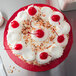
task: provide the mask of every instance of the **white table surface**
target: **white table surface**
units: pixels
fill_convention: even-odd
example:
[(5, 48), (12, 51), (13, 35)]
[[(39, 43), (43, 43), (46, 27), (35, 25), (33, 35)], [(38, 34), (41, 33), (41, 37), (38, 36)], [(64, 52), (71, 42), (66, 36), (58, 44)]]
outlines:
[[(8, 76), (76, 76), (76, 65), (75, 67), (76, 63), (76, 58), (75, 60), (76, 56), (76, 34), (75, 36), (76, 32), (76, 11), (72, 11), (70, 12), (63, 12), (67, 17), (69, 20), (71, 24), (73, 29), (74, 41), (73, 46), (69, 55), (65, 61), (60, 64), (60, 65), (53, 69), (45, 72), (31, 72), (24, 69), (23, 69), (15, 64), (9, 57), (4, 49), (3, 44), (3, 37), (4, 29), (6, 25), (6, 21), (2, 27), (0, 27), (0, 54), (2, 58), (4, 65), (6, 71)], [(29, 4), (36, 3), (49, 3), (45, 1), (47, 0), (0, 0), (0, 12), (1, 10), (3, 14), (6, 19), (8, 20), (14, 12), (20, 8)], [(13, 73), (8, 73), (8, 72), (10, 69), (9, 65), (10, 66), (16, 66), (14, 67), (18, 70), (15, 71), (14, 69)], [(17, 71), (20, 70), (20, 72)]]

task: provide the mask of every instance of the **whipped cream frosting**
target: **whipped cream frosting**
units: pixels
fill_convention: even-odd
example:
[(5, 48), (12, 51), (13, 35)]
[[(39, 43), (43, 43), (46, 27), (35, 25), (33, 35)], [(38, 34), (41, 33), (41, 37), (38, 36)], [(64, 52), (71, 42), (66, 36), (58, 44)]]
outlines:
[(62, 56), (63, 54), (63, 49), (60, 45), (56, 44), (53, 44), (49, 49), (49, 54), (51, 55), (52, 59), (53, 60)]
[[(35, 35), (31, 35), (32, 39), (36, 40), (34, 41), (40, 41), (38, 42), (42, 41), (41, 42), (45, 40), (49, 37), (50, 33), (49, 35), (49, 30), (45, 28), (43, 28), (44, 34), (45, 35), (41, 38), (36, 37)], [(32, 30), (32, 34), (33, 33), (36, 31)], [(35, 29), (38, 30), (38, 29), (39, 28)], [(41, 29), (42, 29), (42, 28), (41, 27)]]
[[(51, 8), (46, 6), (44, 7), (39, 7), (34, 5), (30, 5), (27, 9), (24, 10), (19, 12), (15, 18), (15, 19), (10, 22), (8, 30), (7, 39), (8, 44), (11, 49), (14, 55), (15, 53), (16, 57), (18, 54), (18, 56), (22, 56), (23, 60), (25, 60), (27, 62), (32, 62), (32, 63), (37, 65), (38, 64), (42, 64), (40, 65), (44, 64), (49, 63), (49, 62), (62, 56), (65, 48), (68, 42), (69, 36), (70, 27), (69, 23), (66, 22), (64, 18), (64, 15), (61, 13), (57, 11), (52, 10)], [(45, 33), (44, 34), (41, 38), (39, 38), (39, 34), (40, 36), (42, 35), (37, 33), (35, 36), (35, 31), (39, 30), (37, 29), (43, 29), (41, 30)], [(48, 57), (45, 57), (45, 59), (41, 59), (40, 56), (41, 52), (42, 53), (45, 52), (48, 54)], [(54, 20), (58, 20), (56, 19), (53, 20), (51, 17), (54, 15), (58, 15), (59, 16), (59, 20), (58, 21), (54, 21)], [(16, 27), (14, 28), (11, 26), (13, 21), (17, 21), (19, 24), (19, 25), (16, 23), (14, 24), (19, 26)], [(15, 48), (16, 44), (21, 44), (22, 46), (22, 48), (18, 50), (16, 49)], [(59, 43), (58, 38), (61, 35), (63, 35), (63, 38), (61, 42), (61, 39)], [(30, 7), (33, 11), (29, 12), (31, 11), (29, 11)], [(34, 8), (31, 8), (32, 6)], [(34, 13), (35, 11), (35, 15)]]
[[(61, 22), (59, 26), (56, 26), (56, 31), (58, 34), (59, 35), (64, 34), (68, 34), (70, 30), (69, 22), (68, 24), (66, 21), (62, 21), (64, 22)], [(65, 31), (64, 32), (64, 30), (65, 30)]]
[(45, 17), (41, 16), (42, 18), (48, 21), (48, 17), (53, 13), (53, 10), (51, 8), (47, 7), (43, 7), (42, 9), (41, 7), (41, 12), (44, 16), (45, 14)]
[[(49, 53), (49, 50), (46, 49), (46, 50), (39, 52), (37, 52), (36, 59), (39, 64), (44, 64), (49, 62), (49, 60), (50, 62), (52, 58)], [(40, 54), (43, 52), (45, 52), (49, 54), (49, 56), (45, 59), (44, 60), (40, 58)]]
[[(52, 12), (54, 13), (50, 14), (49, 19), (50, 24), (52, 24), (54, 26), (61, 24), (61, 23), (64, 19), (63, 13), (62, 15), (60, 12)], [(53, 21), (51, 17), (54, 15), (59, 15), (60, 19), (61, 20), (54, 22), (56, 21)]]

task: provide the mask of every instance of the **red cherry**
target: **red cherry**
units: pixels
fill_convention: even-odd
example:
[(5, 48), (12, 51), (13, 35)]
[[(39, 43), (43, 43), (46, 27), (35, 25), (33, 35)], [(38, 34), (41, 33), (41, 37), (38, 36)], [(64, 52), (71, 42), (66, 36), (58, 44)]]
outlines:
[(16, 50), (21, 50), (22, 48), (22, 44), (16, 44), (15, 47)]
[(14, 28), (17, 28), (19, 25), (20, 24), (16, 21), (12, 21), (14, 22), (11, 22), (11, 26)]
[(43, 59), (47, 59), (48, 55), (48, 53), (44, 52), (43, 51), (40, 55), (40, 58)]
[(65, 38), (64, 39), (64, 35), (60, 35), (61, 36), (58, 36), (57, 40), (60, 44), (61, 43), (63, 42)]
[(36, 31), (35, 34), (38, 38), (42, 38), (44, 35), (44, 31), (41, 29), (40, 29)]
[(28, 13), (31, 15), (35, 15), (37, 11), (36, 10), (34, 7), (30, 7), (28, 10)]
[(52, 20), (56, 22), (60, 20), (60, 16), (58, 15), (53, 15), (51, 18)]

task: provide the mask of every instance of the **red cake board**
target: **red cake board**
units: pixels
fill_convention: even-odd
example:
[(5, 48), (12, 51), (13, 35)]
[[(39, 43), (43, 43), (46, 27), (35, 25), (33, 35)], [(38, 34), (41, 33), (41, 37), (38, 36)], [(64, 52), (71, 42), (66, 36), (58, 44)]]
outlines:
[[(71, 24), (70, 27), (71, 27), (71, 29), (69, 33), (69, 41), (65, 49), (63, 55), (59, 58), (50, 62), (49, 64), (38, 66), (37, 65), (29, 64), (24, 61), (23, 61), (20, 59), (17, 56), (14, 55), (9, 47), (7, 43), (7, 33), (8, 33), (8, 26), (9, 26), (9, 24), (17, 16), (18, 12), (22, 11), (23, 10), (27, 9), (28, 6), (30, 5), (20, 8), (18, 11), (16, 11), (8, 21), (5, 28), (5, 31), (4, 31), (4, 46), (6, 51), (9, 56), (14, 62), (15, 63), (21, 67), (23, 68), (30, 71), (41, 72), (41, 71), (46, 71), (51, 69), (54, 68), (59, 65), (61, 62), (63, 62), (66, 58), (67, 57), (70, 51), (71, 50), (72, 44), (73, 43), (72, 27), (71, 27)], [(45, 4), (32, 4), (36, 6), (44, 7), (44, 6), (50, 7), (51, 9), (53, 9), (54, 11), (59, 11), (60, 12), (59, 10), (53, 7)], [(66, 17), (64, 16), (65, 20), (70, 24)], [(63, 14), (63, 15), (65, 15)]]

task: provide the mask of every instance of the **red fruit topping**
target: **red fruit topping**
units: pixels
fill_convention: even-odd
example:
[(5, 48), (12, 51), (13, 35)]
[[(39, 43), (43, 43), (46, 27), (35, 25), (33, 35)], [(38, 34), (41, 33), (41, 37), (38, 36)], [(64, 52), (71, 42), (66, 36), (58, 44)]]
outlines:
[(60, 35), (61, 36), (58, 36), (57, 40), (60, 44), (61, 43), (63, 42), (65, 38), (64, 39), (64, 35)]
[(36, 10), (34, 7), (30, 7), (28, 10), (28, 13), (31, 15), (35, 15), (37, 11)]
[(36, 31), (35, 34), (38, 38), (42, 38), (44, 35), (44, 31), (41, 29), (40, 29)]
[(44, 52), (40, 54), (40, 58), (43, 59), (47, 59), (48, 55), (48, 53)]
[(15, 47), (16, 50), (21, 50), (22, 48), (22, 44), (16, 44)]
[(12, 21), (14, 22), (11, 22), (11, 26), (14, 28), (17, 28), (19, 25), (20, 24), (16, 21)]
[(60, 16), (58, 15), (53, 15), (51, 18), (52, 20), (56, 22), (60, 20)]

